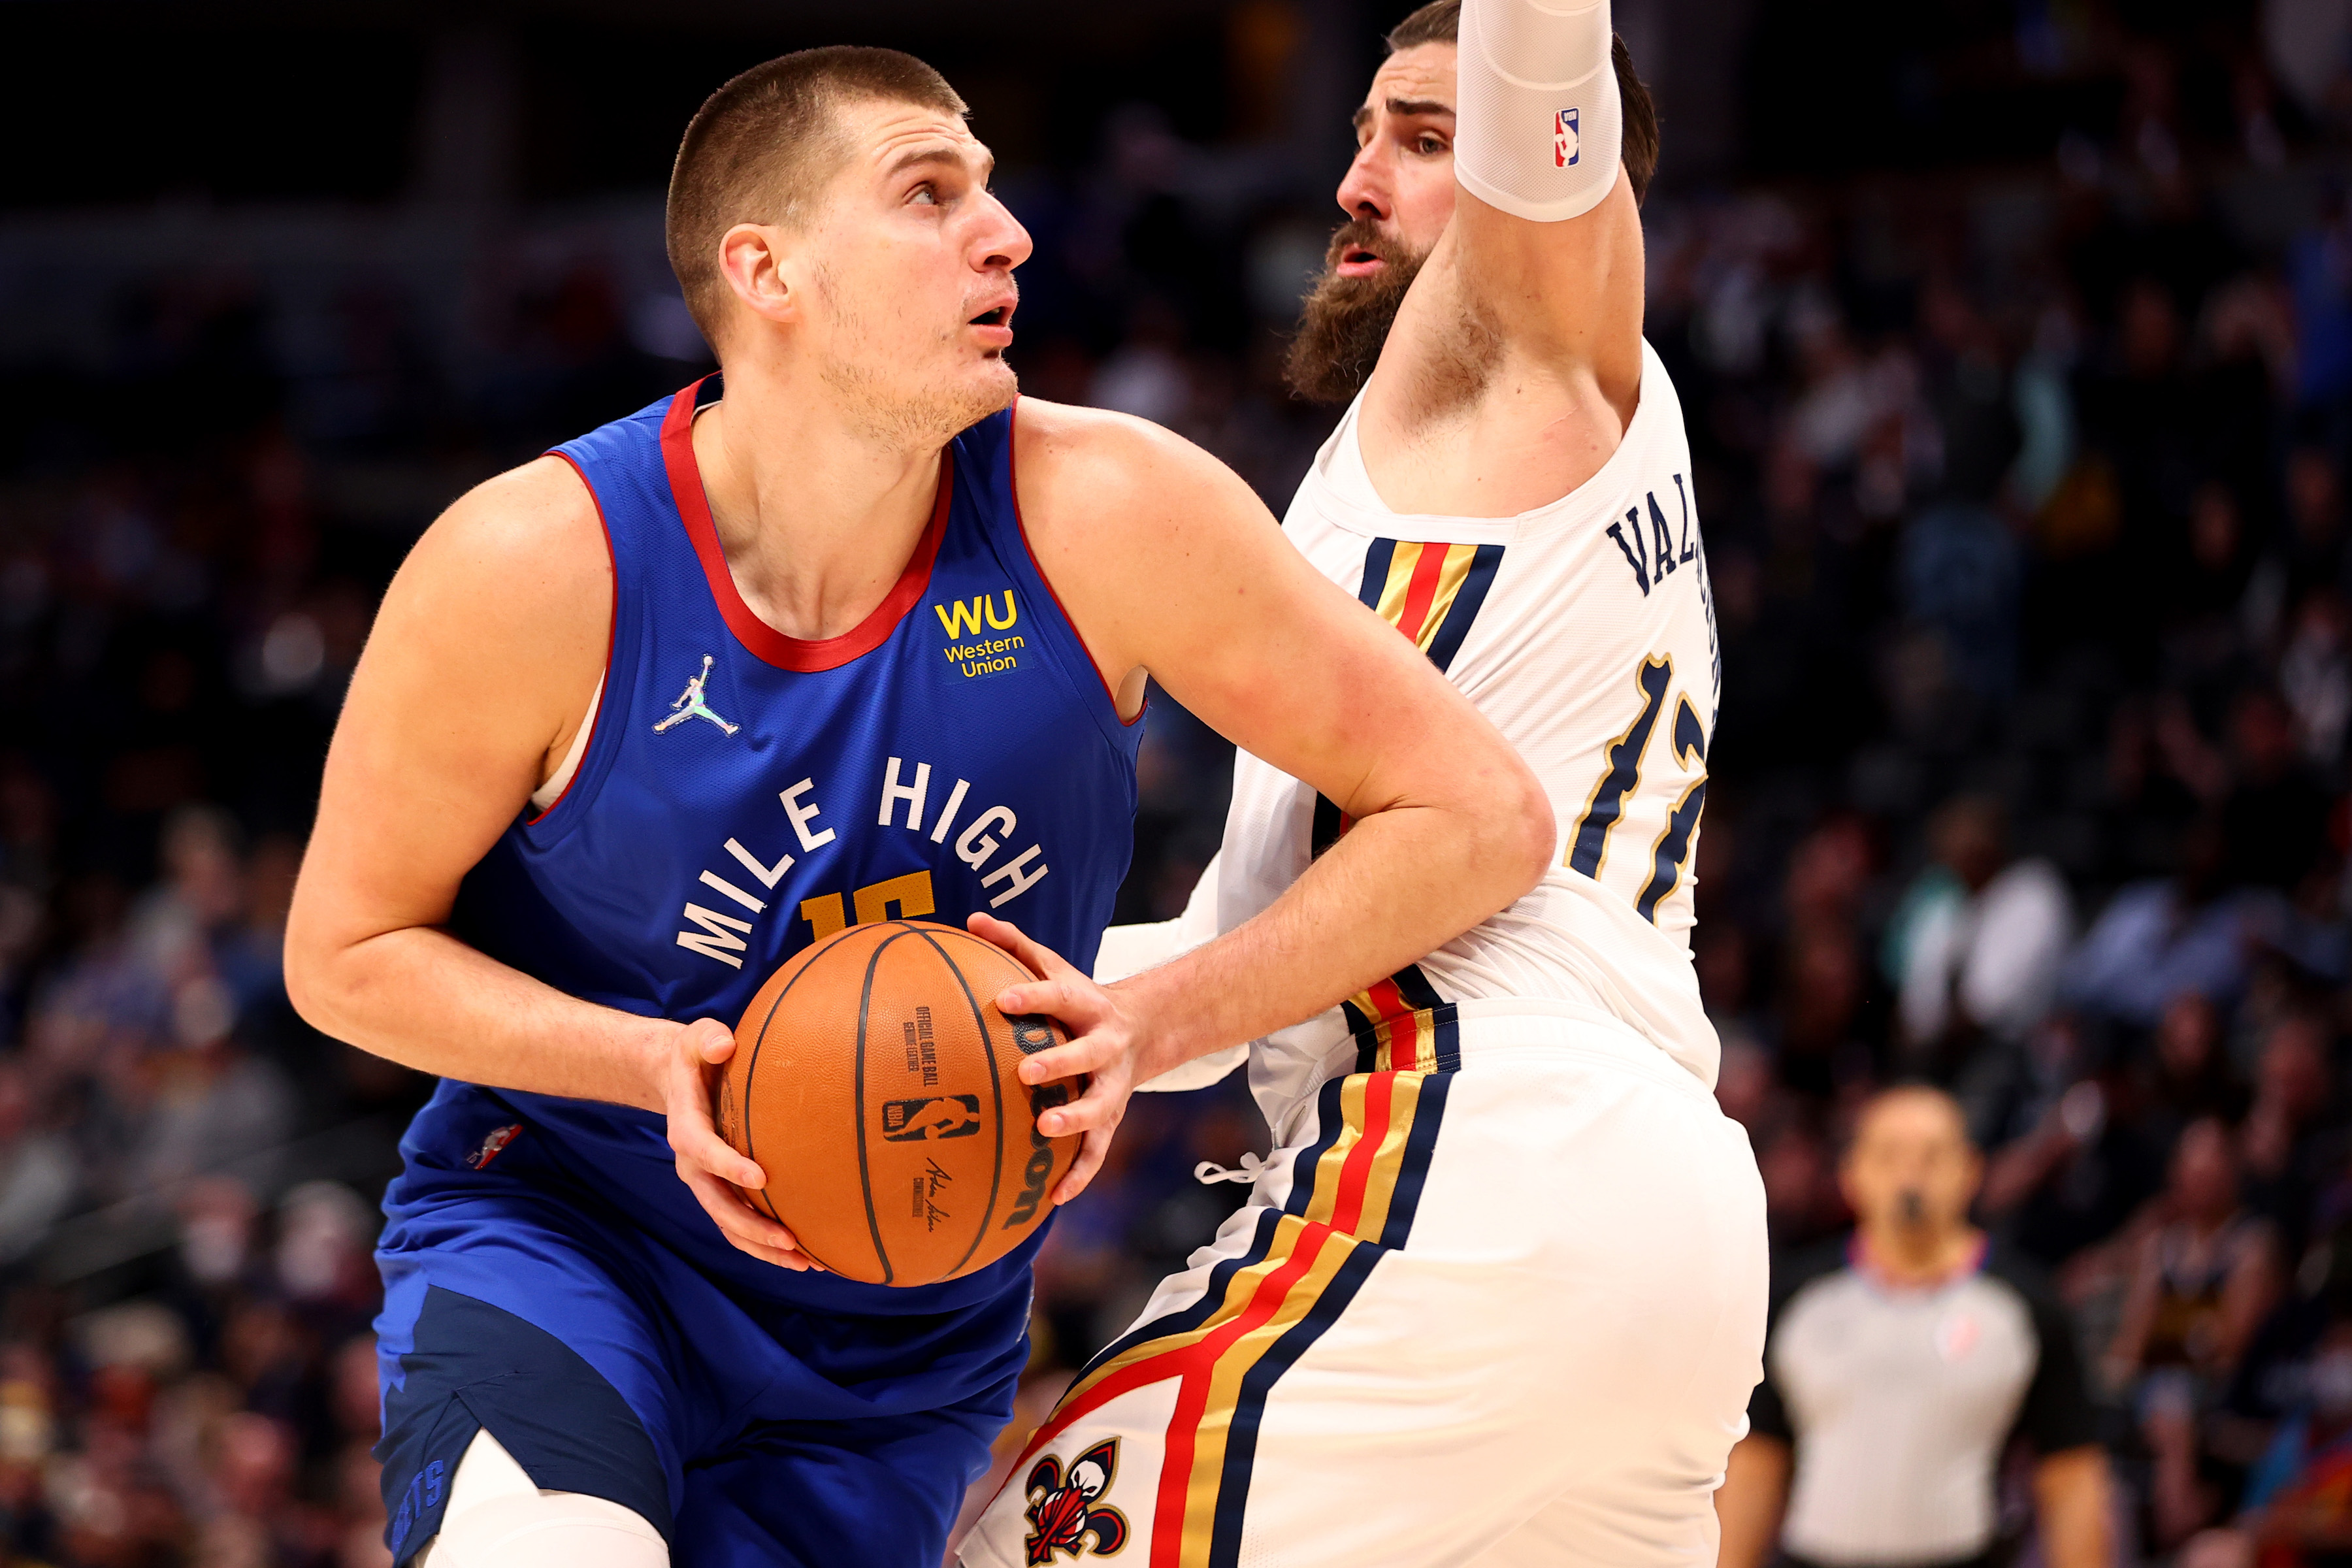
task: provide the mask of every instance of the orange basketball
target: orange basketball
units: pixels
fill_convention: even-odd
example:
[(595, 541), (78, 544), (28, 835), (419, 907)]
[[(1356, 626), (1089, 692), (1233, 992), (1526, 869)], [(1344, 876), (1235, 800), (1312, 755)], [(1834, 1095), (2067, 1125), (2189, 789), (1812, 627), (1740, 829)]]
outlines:
[(793, 1233), (810, 1257), (847, 1279), (912, 1287), (955, 1278), (993, 1263), (1032, 1233), (1051, 1210), (1047, 1197), (1076, 1159), (1079, 1136), (1047, 1139), (1035, 1131), (1035, 1115), (1083, 1093), (1084, 1079), (1025, 1086), (1015, 1076), (1021, 1059), (1066, 1038), (1047, 1017), (1003, 1016), (992, 1000), (1005, 985), (1037, 979), (1017, 958), (968, 932), (929, 921), (893, 921), (846, 927), (796, 955), (770, 976), (742, 1016), (719, 1096), (718, 1130), (735, 1148), (760, 1163), (771, 1184), (750, 1197)]

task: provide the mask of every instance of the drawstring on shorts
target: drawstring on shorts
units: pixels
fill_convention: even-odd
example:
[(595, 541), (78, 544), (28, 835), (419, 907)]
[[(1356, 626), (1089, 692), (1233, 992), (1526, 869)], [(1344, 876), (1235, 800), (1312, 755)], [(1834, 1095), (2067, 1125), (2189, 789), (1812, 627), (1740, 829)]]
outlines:
[(1205, 1185), (1226, 1182), (1255, 1184), (1267, 1163), (1254, 1152), (1245, 1152), (1241, 1155), (1236, 1167), (1227, 1168), (1204, 1160), (1196, 1165), (1194, 1174), (1196, 1181)]

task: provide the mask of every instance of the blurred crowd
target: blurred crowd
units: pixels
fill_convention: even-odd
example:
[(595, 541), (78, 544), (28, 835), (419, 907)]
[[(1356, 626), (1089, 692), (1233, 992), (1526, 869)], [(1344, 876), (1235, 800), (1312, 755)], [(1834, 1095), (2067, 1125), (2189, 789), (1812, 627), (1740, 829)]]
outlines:
[[(2075, 1316), (2121, 1477), (2126, 1556), (2281, 1563), (2352, 1550), (2352, 81), (2247, 29), (2213, 55), (2189, 36), (2100, 34), (2115, 93), (2033, 164), (1660, 192), (1650, 204), (1650, 332), (1684, 399), (1723, 646), (1725, 693), (1699, 862), (1696, 964), (1725, 1047), (1719, 1098), (1755, 1139), (1778, 1247), (1809, 1246), (1846, 1223), (1832, 1172), (1854, 1109), (1875, 1086), (1924, 1077), (1955, 1091), (1990, 1161), (1979, 1218), (2050, 1272)], [(97, 349), (0, 363), (0, 1566), (380, 1568), (369, 1248), (401, 1126), (428, 1085), (307, 1030), (285, 1004), (278, 943), (325, 740), (381, 587), (414, 533), (465, 484), (684, 384), (703, 367), (635, 218), (611, 243), (512, 244), (469, 277), (462, 361), (440, 353), (436, 322), (367, 268), (297, 296), (264, 268), (111, 266)], [(1153, 417), (1226, 457), (1279, 512), (1334, 416), (1286, 396), (1279, 339), (1328, 218), (1250, 156), (1187, 142), (1150, 107), (1127, 106), (1073, 168), (1008, 169), (1001, 188), (1037, 236), (1014, 355), (1029, 392)], [(1255, 1110), (1235, 1085), (1138, 1101), (1109, 1164), (1041, 1258), (1034, 1408), (1230, 1208), (1238, 1193), (1192, 1174), (1264, 1143)], [(1151, 715), (1124, 920), (1173, 914), (1219, 838), (1231, 751), (1164, 699)], [(26, 294), (0, 242), (0, 299)]]
[(1650, 334), (1676, 373), (1690, 423), (1723, 644), (1725, 695), (1699, 868), (1696, 964), (1725, 1045), (1719, 1099), (1755, 1140), (1780, 1257), (1847, 1224), (1833, 1170), (1856, 1105), (1880, 1084), (1927, 1079), (1956, 1092), (1990, 1163), (1978, 1215), (2001, 1243), (2050, 1271), (2075, 1319), (2121, 1479), (2124, 1554), (2214, 1563), (2340, 1559), (2352, 1539), (2352, 1114), (2344, 1049), (2352, 1013), (2345, 741), (2352, 709), (2352, 577), (2345, 472), (2352, 450), (2352, 220), (2342, 175), (2292, 163), (2287, 148), (2339, 135), (2340, 98), (2295, 99), (2247, 54), (2200, 106), (2188, 60), (2144, 45), (2128, 51), (2111, 132), (2069, 132), (2042, 179), (1944, 175), (1666, 205), (1652, 215)]

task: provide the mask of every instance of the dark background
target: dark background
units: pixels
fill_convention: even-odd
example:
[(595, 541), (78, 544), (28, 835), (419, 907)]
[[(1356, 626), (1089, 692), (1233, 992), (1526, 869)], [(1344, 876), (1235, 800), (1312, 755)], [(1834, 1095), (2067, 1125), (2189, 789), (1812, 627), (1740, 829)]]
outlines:
[[(372, 1210), (423, 1082), (307, 1031), (284, 1003), (278, 940), (333, 715), (382, 586), (422, 527), (467, 485), (687, 383), (706, 365), (661, 255), (661, 183), (686, 117), (726, 75), (793, 47), (848, 40), (910, 48), (947, 72), (1001, 158), (1000, 191), (1036, 237), (1013, 357), (1030, 392), (1154, 417), (1218, 452), (1280, 512), (1331, 419), (1280, 387), (1280, 345), (1332, 221), (1351, 110), (1402, 6), (1336, 0), (942, 4), (136, 5), (0, 2), (0, 1564), (374, 1564)], [(1725, 698), (1700, 854), (1697, 966), (1727, 1047), (1721, 1098), (1755, 1138), (1783, 1247), (1835, 1230), (1834, 1151), (1860, 1096), (1899, 1075), (1952, 1084), (1994, 1159), (1982, 1219), (2059, 1275), (2101, 1374), (2126, 1489), (2125, 1554), (2154, 1559), (2235, 1513), (2247, 1463), (2300, 1395), (2352, 1180), (2346, 1118), (2345, 736), (2352, 708), (2342, 467), (2352, 441), (2352, 37), (2328, 0), (1620, 0), (1616, 19), (1662, 106), (1665, 159), (1648, 208), (1651, 336), (1682, 395), (1725, 647)], [(1139, 1102), (1110, 1170), (1061, 1223), (1041, 1268), (1039, 1353), (1024, 1420), (1228, 1207), (1191, 1167), (1265, 1145), (1256, 1112), (1236, 1087)], [(1172, 914), (1218, 837), (1230, 752), (1164, 700), (1152, 714), (1126, 919)], [(2268, 1325), (2252, 1343), (2123, 1344), (2116, 1327), (2160, 1242), (2232, 1259)], [(2217, 1120), (2222, 1168), (2174, 1159), (2184, 1128)], [(1930, 948), (1956, 931), (1970, 954), (1958, 1005)]]

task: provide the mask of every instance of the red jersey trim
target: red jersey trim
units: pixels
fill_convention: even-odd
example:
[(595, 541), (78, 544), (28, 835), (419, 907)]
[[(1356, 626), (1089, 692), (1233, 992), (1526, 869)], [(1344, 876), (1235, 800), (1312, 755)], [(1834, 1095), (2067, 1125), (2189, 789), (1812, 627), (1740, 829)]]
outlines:
[(834, 638), (806, 640), (789, 637), (765, 623), (741, 598), (719, 543), (690, 439), (696, 400), (702, 380), (677, 393), (664, 419), (660, 443), (675, 503), (720, 614), (738, 641), (754, 656), (777, 668), (805, 673), (838, 668), (880, 646), (925, 594), (944, 533), (952, 498), (952, 461), (945, 451), (940, 454), (941, 470), (932, 516), (897, 584), (869, 616), (854, 628)]
[(617, 560), (609, 524), (605, 520), (600, 498), (580, 465), (567, 454), (559, 451), (551, 453), (571, 467), (590, 497), (604, 532), (612, 582), (612, 599), (609, 616), (606, 662), (598, 690), (595, 711), (589, 719), (589, 737), (564, 787), (544, 811), (525, 817), (525, 826), (536, 826), (554, 813), (580, 783), (587, 770), (591, 752), (595, 749), (597, 733), (603, 725), (608, 705), (603, 683), (609, 680), (614, 647), (616, 642), (619, 591)]
[(1097, 676), (1113, 714), (1123, 727), (1131, 727), (1142, 720), (1150, 706), (1148, 697), (1132, 718), (1118, 715), (1118, 696), (1102, 674), (1101, 668), (1038, 559), (1027, 531), (1018, 493), (1017, 474), (1017, 426), (1019, 400), (1017, 396), (1008, 416), (1006, 457), (1007, 481), (1016, 524), (1038, 580), (1045, 584), (1064, 621), (1087, 658), (1088, 667)]

